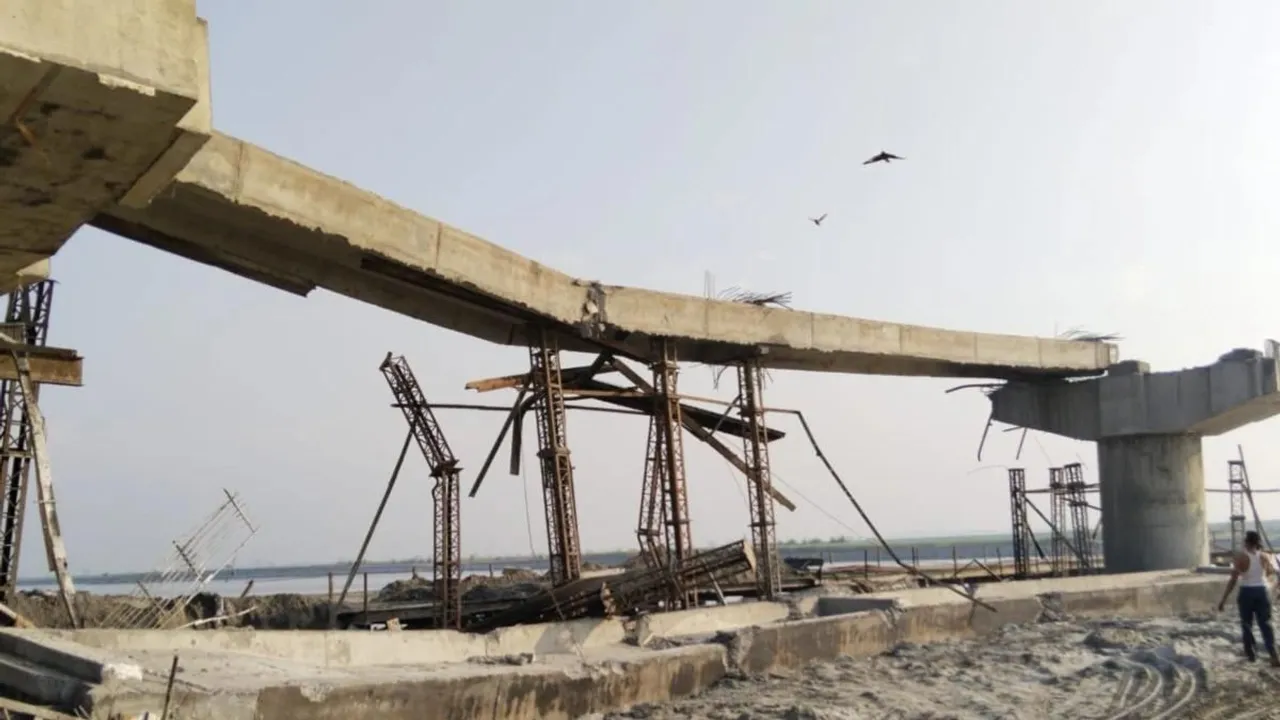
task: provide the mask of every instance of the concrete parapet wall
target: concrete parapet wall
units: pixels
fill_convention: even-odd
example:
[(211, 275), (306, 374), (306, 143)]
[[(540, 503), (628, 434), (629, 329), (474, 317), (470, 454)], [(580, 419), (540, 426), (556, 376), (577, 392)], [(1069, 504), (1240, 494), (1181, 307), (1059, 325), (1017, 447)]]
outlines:
[[(709, 643), (650, 651), (621, 645), (622, 624), (579, 622), (572, 627), (508, 628), (502, 635), (476, 636), (476, 645), (458, 645), (453, 653), (500, 650), (504, 654), (548, 642), (552, 648), (582, 642), (579, 655), (549, 654), (523, 666), (479, 661), (434, 665), (419, 653), (438, 653), (456, 633), (424, 632), (379, 633), (78, 631), (52, 635), (35, 630), (4, 633), (61, 643), (41, 661), (54, 681), (68, 668), (84, 675), (84, 663), (109, 662), (112, 652), (85, 648), (85, 656), (58, 667), (72, 645), (69, 635), (154, 664), (143, 683), (113, 682), (93, 687), (94, 717), (160, 708), (168, 659), (176, 648), (196, 686), (187, 689), (181, 716), (184, 720), (278, 720), (365, 717), (441, 720), (555, 720), (676, 698), (704, 691), (732, 670), (754, 673), (798, 668), (815, 661), (881, 653), (902, 642), (924, 643), (980, 636), (1003, 626), (1073, 616), (1158, 616), (1209, 610), (1216, 604), (1224, 585), (1221, 576), (1191, 571), (1170, 571), (1129, 575), (1097, 576), (985, 585), (976, 592), (996, 611), (985, 609), (942, 587), (846, 598), (821, 597), (817, 605), (830, 613), (844, 608), (857, 611), (802, 620), (758, 623), (765, 617), (781, 617), (786, 606), (757, 602), (751, 610), (728, 608), (679, 613), (662, 623), (646, 622), (647, 633), (699, 634), (737, 624), (740, 628)], [(323, 655), (312, 656), (310, 670), (302, 662), (308, 634), (330, 644), (336, 635), (349, 636), (347, 666), (325, 671)], [(287, 653), (298, 676), (266, 676), (245, 653)], [(204, 649), (183, 653), (177, 642), (192, 643), (192, 636), (208, 636)], [(50, 694), (68, 691), (68, 685), (52, 681), (41, 686)], [(217, 651), (232, 646), (235, 634), (245, 636), (238, 651)], [(285, 669), (280, 660), (262, 660), (263, 668)], [(12, 657), (26, 663), (36, 655)]]
[(786, 604), (773, 602), (743, 602), (720, 607), (702, 608), (646, 615), (636, 621), (635, 638), (638, 645), (643, 646), (655, 639), (704, 635), (783, 621), (789, 616), (790, 610)]
[(522, 625), (496, 629), (483, 636), (485, 655), (492, 657), (530, 653), (537, 655), (574, 653), (579, 650), (621, 644), (626, 640), (627, 632), (621, 619), (584, 619), (568, 622)]
[[(345, 682), (338, 684), (300, 683), (270, 687), (254, 692), (190, 694), (184, 698), (180, 720), (346, 720), (366, 717), (384, 720), (568, 720), (643, 703), (657, 703), (702, 692), (723, 678), (727, 671), (726, 652), (720, 645), (698, 645), (659, 651), (636, 652), (623, 659), (587, 658), (588, 666), (568, 668), (540, 665), (501, 668), (499, 672), (479, 665), (391, 682)], [(94, 703), (93, 718), (107, 718), (118, 712), (135, 713), (147, 708), (154, 712), (163, 704), (163, 688), (147, 693), (103, 693)]]
[[(925, 643), (981, 636), (1005, 625), (1027, 623), (1067, 615), (1081, 617), (1149, 617), (1210, 610), (1219, 601), (1224, 585), (1220, 577), (1184, 571), (1172, 571), (983, 585), (976, 596), (996, 609), (993, 613), (942, 587), (848, 598), (844, 606), (859, 611), (756, 628), (739, 634), (731, 648), (731, 666), (752, 673), (800, 667), (810, 662), (881, 653), (902, 642)], [(829, 611), (840, 606), (841, 598), (823, 598)], [(879, 606), (886, 609), (859, 609)]]
[(127, 631), (100, 629), (47, 632), (54, 637), (105, 650), (180, 652), (184, 650), (233, 652), (315, 664), (327, 667), (352, 667), (463, 662), (474, 658), (497, 657), (530, 653), (536, 655), (574, 653), (580, 650), (624, 643), (626, 633), (622, 621), (617, 619), (587, 619), (569, 622), (516, 626), (498, 629), (481, 636), (449, 630), (413, 632), (202, 630), (145, 630)]

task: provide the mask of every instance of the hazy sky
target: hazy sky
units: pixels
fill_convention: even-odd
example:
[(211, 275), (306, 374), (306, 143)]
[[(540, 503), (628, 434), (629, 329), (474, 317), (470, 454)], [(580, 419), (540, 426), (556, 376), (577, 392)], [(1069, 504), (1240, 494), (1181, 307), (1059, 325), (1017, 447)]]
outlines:
[[(720, 285), (792, 291), (798, 308), (961, 329), (1047, 335), (1070, 326), (1123, 333), (1122, 351), (1164, 370), (1211, 361), (1221, 352), (1280, 334), (1273, 309), (1280, 207), (1277, 2), (914, 2), (703, 0), (366, 2), (205, 0), (199, 7), (211, 25), (215, 124), (221, 129), (572, 273), (602, 281), (700, 294), (706, 269)], [(377, 367), (387, 350), (407, 354), (431, 400), (465, 402), (467, 380), (522, 370), (526, 356), (321, 291), (301, 299), (88, 229), (57, 256), (52, 344), (77, 348), (87, 357), (84, 388), (50, 388), (44, 395), (61, 516), (73, 571), (147, 568), (219, 502), (222, 486), (241, 491), (263, 528), (240, 562), (325, 561), (354, 555), (406, 431)], [(994, 433), (982, 465), (974, 453), (989, 407), (978, 392), (941, 394), (953, 382), (778, 373), (768, 403), (805, 409), (833, 461), (886, 532), (900, 537), (1008, 528), (1005, 466), (1017, 462), (1041, 485), (1048, 466), (1082, 459), (1093, 476), (1094, 447), (1036, 435), (1015, 462), (1016, 433)], [(645, 435), (642, 419), (591, 414), (570, 416), (583, 545), (590, 550), (633, 546)], [(497, 471), (463, 508), (464, 553), (546, 552), (536, 470), (522, 480)], [(800, 509), (778, 514), (782, 538), (865, 533), (797, 432), (774, 446), (774, 468)], [(711, 451), (688, 439), (688, 472), (696, 543), (745, 535), (747, 516), (739, 480)], [(429, 478), (415, 453), (370, 551), (373, 557), (429, 555), (431, 547)], [(1244, 442), (1257, 486), (1277, 484), (1276, 424), (1266, 423), (1205, 443), (1208, 484), (1225, 486), (1226, 459)], [(502, 419), (500, 414), (440, 413), (469, 485)], [(23, 576), (44, 570), (35, 521), (29, 522)], [(707, 368), (690, 368), (684, 388), (711, 393)], [(864, 168), (859, 162), (884, 148), (909, 160)], [(1227, 519), (1225, 495), (1210, 501), (1211, 520)], [(805, 219), (830, 212), (821, 229)], [(478, 399), (510, 403), (508, 392)]]

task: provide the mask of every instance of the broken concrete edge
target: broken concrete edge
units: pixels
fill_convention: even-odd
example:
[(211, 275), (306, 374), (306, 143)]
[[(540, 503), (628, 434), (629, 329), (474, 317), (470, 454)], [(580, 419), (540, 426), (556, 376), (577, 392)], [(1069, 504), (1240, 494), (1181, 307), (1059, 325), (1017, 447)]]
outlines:
[(35, 261), (14, 273), (0, 277), (0, 294), (8, 294), (32, 284), (49, 279), (51, 268), (51, 262), (49, 258), (42, 258)]
[[(625, 655), (603, 645), (580, 652), (581, 664), (573, 667), (534, 664), (493, 672), (484, 666), (468, 664), (463, 672), (443, 672), (387, 683), (356, 682), (319, 689), (297, 683), (233, 693), (190, 694), (184, 704), (184, 718), (338, 718), (375, 710), (381, 718), (445, 719), (498, 716), (509, 720), (560, 719), (677, 699), (704, 691), (727, 675), (779, 672), (845, 656), (868, 656), (885, 652), (902, 643), (927, 643), (981, 637), (1008, 625), (1094, 617), (1155, 617), (1207, 611), (1215, 607), (1222, 589), (1222, 578), (1210, 573), (1182, 572), (1072, 578), (1073, 582), (1037, 581), (997, 585), (986, 600), (998, 610), (992, 613), (965, 601), (897, 602), (890, 607), (801, 620), (766, 623), (719, 633), (710, 641), (658, 650), (633, 650)], [(94, 714), (158, 708), (159, 691), (128, 689), (128, 682), (93, 688)], [(868, 598), (882, 608), (889, 598)]]
[(212, 133), (212, 106), (210, 76), (208, 25), (205, 19), (197, 17), (197, 25), (192, 32), (198, 93), (196, 102), (175, 128), (171, 144), (134, 183), (119, 200), (120, 205), (136, 209), (144, 208), (161, 192), (169, 186), (177, 175), (207, 143)]

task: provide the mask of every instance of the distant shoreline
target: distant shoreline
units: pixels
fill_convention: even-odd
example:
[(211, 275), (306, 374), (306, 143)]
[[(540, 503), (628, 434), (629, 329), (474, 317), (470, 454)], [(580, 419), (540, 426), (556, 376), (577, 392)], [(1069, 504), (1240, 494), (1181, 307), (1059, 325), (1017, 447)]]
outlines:
[[(985, 533), (981, 534), (891, 539), (888, 544), (908, 563), (913, 555), (920, 561), (950, 560), (954, 551), (962, 557), (973, 557), (979, 555), (1012, 557), (1011, 539), (1009, 533)], [(822, 557), (837, 562), (893, 562), (875, 540), (848, 540), (833, 538), (827, 541), (793, 540), (780, 543), (780, 554), (791, 557)], [(324, 577), (331, 573), (343, 579), (350, 571), (352, 560), (327, 563), (242, 567), (234, 567), (218, 574), (221, 580), (276, 580)], [(498, 572), (507, 567), (543, 571), (547, 568), (546, 557), (512, 555), (491, 557), (471, 556), (463, 559), (463, 573)], [(427, 557), (398, 560), (364, 561), (361, 571), (370, 575), (401, 575), (415, 572), (430, 577), (432, 570), (432, 559)], [(78, 586), (134, 584), (148, 579), (153, 571), (126, 572), (72, 575)], [(583, 562), (608, 567), (620, 565), (637, 553), (634, 549), (584, 553)], [(49, 585), (53, 575), (19, 578), (18, 589)], [(1280, 542), (1280, 521), (1265, 521), (1264, 528)], [(1229, 523), (1210, 523), (1210, 531), (1219, 535), (1230, 532)]]

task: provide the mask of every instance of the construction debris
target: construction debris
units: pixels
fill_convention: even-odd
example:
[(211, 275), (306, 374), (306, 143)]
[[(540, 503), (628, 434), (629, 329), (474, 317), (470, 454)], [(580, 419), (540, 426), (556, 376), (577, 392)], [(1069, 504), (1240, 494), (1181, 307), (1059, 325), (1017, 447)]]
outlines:
[(632, 569), (617, 575), (581, 579), (552, 588), (517, 606), (484, 619), (467, 628), (479, 632), (503, 626), (569, 620), (584, 617), (605, 617), (629, 614), (642, 609), (651, 609), (668, 599), (673, 573), (678, 587), (712, 586), (721, 578), (755, 570), (756, 560), (750, 544), (743, 540), (691, 555), (672, 573), (665, 567)]
[[(430, 469), (430, 475), (435, 481), (432, 489), (433, 505), (433, 565), (439, 613), (438, 628), (461, 628), (461, 610), (460, 467), (406, 359), (388, 354), (380, 367)], [(379, 517), (386, 502), (385, 495), (378, 511)], [(353, 577), (359, 563), (351, 569)], [(361, 548), (361, 559), (367, 546)]]
[(101, 627), (136, 629), (167, 628), (187, 623), (186, 608), (204, 589), (208, 584), (229, 567), (238, 553), (256, 533), (257, 529), (249, 519), (242, 501), (236, 494), (224, 489), (225, 501), (194, 530), (179, 541), (173, 541), (173, 549), (166, 558), (160, 570), (154, 571), (137, 582), (137, 590), (130, 596), (136, 602), (122, 603), (101, 622)]

